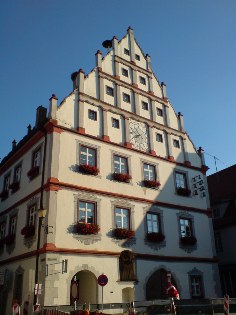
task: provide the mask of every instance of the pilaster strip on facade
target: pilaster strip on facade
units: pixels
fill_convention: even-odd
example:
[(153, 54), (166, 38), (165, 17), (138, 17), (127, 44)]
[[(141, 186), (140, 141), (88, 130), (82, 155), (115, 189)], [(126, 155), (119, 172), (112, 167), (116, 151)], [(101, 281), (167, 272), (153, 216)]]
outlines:
[(168, 158), (170, 161), (174, 161), (174, 158), (172, 152), (172, 143), (171, 134), (167, 132), (165, 133), (166, 135), (167, 144), (168, 152)]
[(130, 141), (130, 137), (129, 126), (129, 118), (127, 117), (124, 118), (125, 126), (125, 146), (128, 148), (132, 148), (132, 145)]
[(155, 132), (153, 127), (152, 126), (148, 126), (149, 139), (150, 149), (150, 153), (155, 156), (156, 156), (156, 153), (154, 149), (154, 132)]
[(83, 134), (85, 133), (84, 116), (85, 114), (84, 101), (83, 101), (79, 99), (78, 104), (78, 113), (79, 117), (78, 118), (78, 132)]
[(116, 84), (115, 92), (116, 94), (116, 107), (120, 108), (121, 110), (121, 92), (120, 85)]
[(185, 161), (184, 163), (189, 166), (191, 165), (189, 158), (187, 143), (187, 140), (186, 139), (181, 137), (183, 146), (184, 159)]
[(140, 107), (139, 94), (134, 92), (134, 102), (136, 116), (137, 115), (141, 116), (140, 115)]
[(170, 125), (169, 109), (169, 107), (168, 106), (164, 106), (165, 123), (168, 128)]
[(103, 123), (103, 136), (102, 136), (105, 141), (110, 141), (108, 130), (108, 111), (104, 109), (102, 109)]
[(104, 85), (104, 81), (103, 76), (100, 75), (100, 70), (98, 75), (99, 81), (99, 100), (104, 101), (104, 90), (105, 86)]

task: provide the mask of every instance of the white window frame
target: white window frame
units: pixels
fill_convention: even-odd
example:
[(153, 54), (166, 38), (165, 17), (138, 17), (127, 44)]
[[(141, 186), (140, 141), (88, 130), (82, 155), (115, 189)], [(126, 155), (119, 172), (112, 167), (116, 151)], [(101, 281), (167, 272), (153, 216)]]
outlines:
[[(130, 230), (130, 209), (126, 208), (118, 207), (120, 206), (115, 206), (115, 220), (116, 228), (120, 228)], [(117, 223), (117, 218), (120, 218), (121, 226), (118, 226)], [(122, 213), (118, 214), (116, 210), (118, 209), (122, 210), (120, 212)], [(125, 218), (127, 222), (127, 228), (125, 225)]]
[[(128, 164), (128, 160), (127, 157), (119, 156), (121, 155), (114, 154), (113, 160), (114, 162), (114, 173), (123, 174), (129, 174)], [(122, 172), (122, 167), (124, 164), (126, 172)], [(119, 170), (119, 172), (116, 172), (116, 168), (120, 169)], [(115, 160), (116, 156), (118, 159), (118, 161)]]
[[(79, 156), (80, 165), (87, 165), (96, 166), (97, 164), (97, 153), (95, 148), (92, 148), (84, 145), (80, 145), (80, 149)], [(90, 157), (94, 157), (93, 158), (94, 163), (91, 164), (89, 160)], [(86, 161), (86, 163), (82, 163), (82, 156), (84, 156)], [(84, 152), (82, 152), (82, 148), (84, 148), (87, 150)]]
[(6, 221), (2, 221), (0, 224), (0, 240), (3, 240), (5, 238), (6, 234)]
[[(176, 189), (180, 188), (184, 188), (187, 189), (188, 187), (187, 178), (187, 174), (183, 172), (179, 171), (175, 171), (175, 185)], [(181, 174), (182, 178), (183, 179), (179, 178)]]
[[(78, 200), (78, 222), (81, 223), (92, 224), (96, 224), (96, 204), (97, 203), (84, 200)], [(84, 220), (81, 219), (81, 215), (80, 213), (82, 210), (85, 214), (85, 216)], [(85, 207), (83, 209), (80, 205), (80, 203), (84, 203), (85, 205)], [(90, 210), (89, 205), (93, 205), (93, 209), (91, 212), (91, 208)], [(92, 222), (88, 222), (88, 219), (92, 217)], [(89, 216), (90, 213), (92, 213), (92, 216)]]
[(13, 215), (15, 216), (11, 216), (9, 222), (9, 234), (11, 235), (15, 235), (16, 233), (17, 216), (18, 215)]
[(155, 165), (150, 164), (146, 163), (143, 163), (143, 168), (144, 180), (156, 180), (156, 169)]
[[(146, 215), (147, 232), (148, 233), (156, 233), (161, 232), (161, 228), (160, 215), (159, 213), (149, 212), (147, 212)], [(149, 220), (148, 216), (152, 216), (151, 217)], [(156, 220), (153, 219), (156, 217)]]
[(39, 148), (33, 152), (32, 159), (32, 167), (40, 167), (41, 163), (41, 148)]

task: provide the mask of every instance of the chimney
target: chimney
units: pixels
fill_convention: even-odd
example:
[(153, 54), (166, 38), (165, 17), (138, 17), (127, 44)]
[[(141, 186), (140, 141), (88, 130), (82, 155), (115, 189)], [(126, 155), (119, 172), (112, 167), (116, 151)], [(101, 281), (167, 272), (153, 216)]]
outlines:
[(16, 145), (17, 143), (15, 139), (12, 141), (12, 149), (13, 151), (16, 147)]
[(102, 70), (102, 54), (100, 50), (99, 49), (95, 55), (96, 57), (96, 65), (99, 70)]
[(77, 72), (75, 72), (71, 74), (71, 78), (73, 82), (73, 90), (77, 89), (78, 87), (79, 92), (84, 92), (84, 82), (85, 74), (83, 70), (81, 69)]
[(32, 130), (32, 127), (30, 123), (27, 127), (28, 131), (27, 134), (30, 134)]
[(163, 82), (161, 82), (162, 94), (164, 99), (167, 99), (166, 90), (166, 84)]
[(184, 132), (185, 131), (184, 124), (183, 116), (181, 112), (178, 112), (178, 119), (179, 121), (180, 131)]
[(50, 103), (49, 110), (48, 118), (51, 119), (56, 119), (57, 105), (58, 98), (57, 98), (55, 94), (52, 94), (51, 98), (49, 99)]
[(41, 106), (39, 106), (36, 111), (36, 118), (35, 127), (37, 128), (41, 128), (47, 120), (47, 109), (45, 107)]

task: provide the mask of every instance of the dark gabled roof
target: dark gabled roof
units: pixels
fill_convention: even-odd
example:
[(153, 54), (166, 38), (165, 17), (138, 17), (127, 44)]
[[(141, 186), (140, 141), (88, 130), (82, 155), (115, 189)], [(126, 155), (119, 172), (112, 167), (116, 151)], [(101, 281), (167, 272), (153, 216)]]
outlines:
[(234, 165), (221, 171), (211, 175), (207, 177), (209, 193), (211, 205), (215, 204), (221, 201), (229, 199), (233, 199), (236, 195), (236, 165)]

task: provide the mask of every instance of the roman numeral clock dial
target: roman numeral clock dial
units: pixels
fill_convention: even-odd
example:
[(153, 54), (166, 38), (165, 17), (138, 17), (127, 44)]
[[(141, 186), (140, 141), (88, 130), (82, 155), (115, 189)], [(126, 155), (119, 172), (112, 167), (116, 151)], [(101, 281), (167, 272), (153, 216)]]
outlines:
[(145, 152), (148, 150), (148, 145), (147, 128), (145, 124), (145, 123), (140, 122), (130, 119), (129, 126), (130, 136), (130, 140), (134, 148)]

